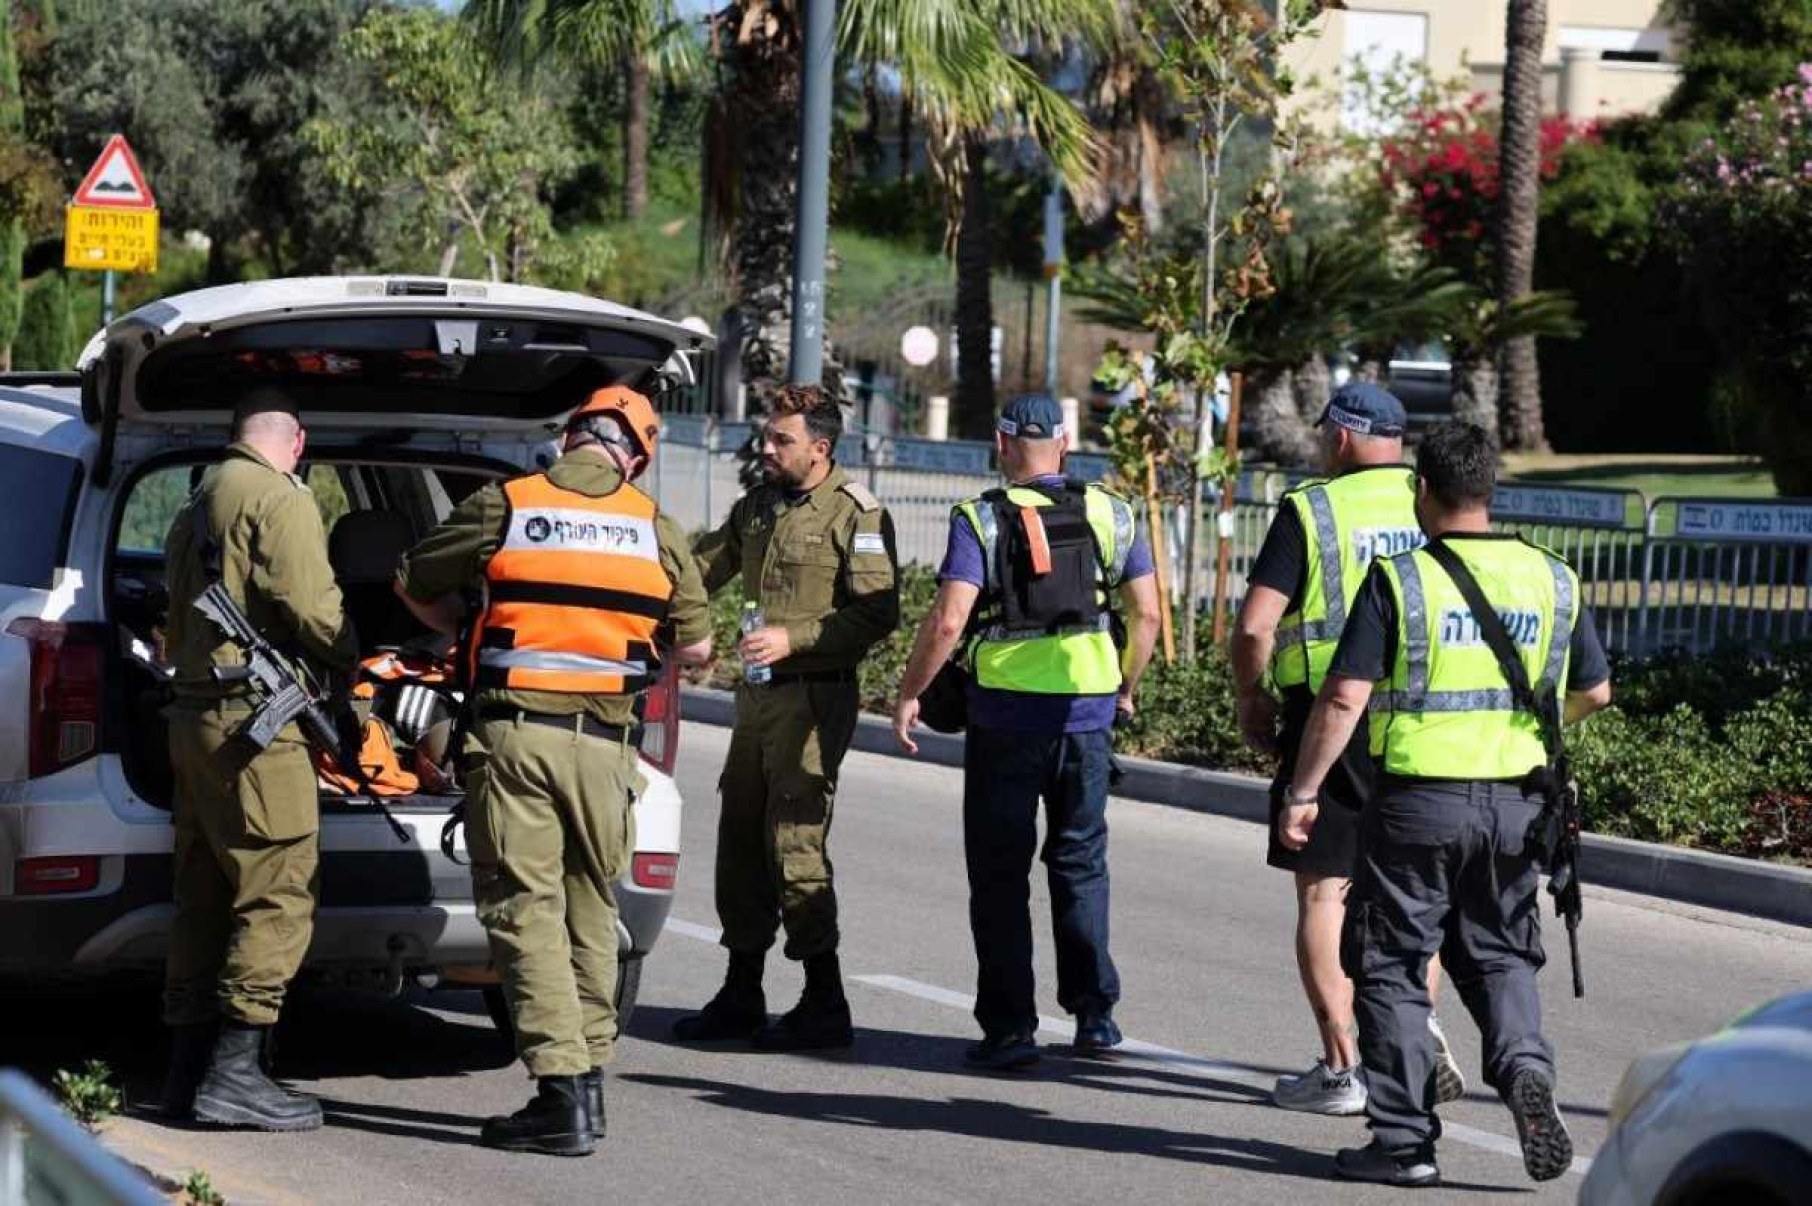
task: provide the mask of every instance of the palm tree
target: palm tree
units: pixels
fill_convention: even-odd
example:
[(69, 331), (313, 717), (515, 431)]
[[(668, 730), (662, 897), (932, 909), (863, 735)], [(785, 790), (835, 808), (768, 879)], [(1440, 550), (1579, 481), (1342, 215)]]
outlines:
[(646, 211), (648, 188), (648, 132), (650, 89), (656, 76), (672, 81), (694, 78), (700, 69), (700, 52), (674, 0), (467, 0), (462, 15), (500, 62), (526, 70), (557, 64), (615, 71), (624, 80), (623, 157), (621, 211), (626, 220), (640, 219)]
[[(1118, 20), (1115, 0), (842, 0), (838, 49), (848, 63), (886, 65), (896, 74), (956, 214), (985, 214), (987, 139), (1007, 121), (1041, 146), (1072, 187), (1082, 187), (1094, 174), (1098, 149), (1082, 112), (1043, 84), (1017, 48), (1060, 44), (1065, 37), (1098, 38)], [(721, 80), (706, 139), (706, 204), (725, 259), (732, 267), (746, 335), (744, 377), (754, 385), (779, 379), (787, 333), (797, 139), (801, 0), (735, 0), (713, 17), (713, 44)], [(993, 411), (989, 337), (992, 321), (985, 277), (991, 262), (984, 221), (954, 221), (952, 242), (972, 240), (958, 251), (961, 329), (973, 329), (958, 353), (971, 363), (961, 376), (976, 381), (975, 357), (987, 390), (979, 411)]]
[[(1538, 220), (1542, 68), (1541, 58), (1546, 29), (1546, 0), (1508, 0), (1500, 162), (1501, 189), (1497, 219), (1497, 306), (1505, 313), (1532, 291)], [(1500, 417), (1503, 445), (1516, 449), (1546, 449), (1538, 365), (1534, 336), (1518, 336), (1504, 344), (1502, 360), (1503, 413)]]
[(1572, 296), (1557, 292), (1529, 292), (1505, 306), (1478, 287), (1466, 286), (1450, 310), (1446, 332), (1451, 352), (1454, 419), (1475, 423), (1494, 435), (1509, 426), (1500, 415), (1501, 384), (1497, 364), (1502, 351), (1519, 340), (1532, 344), (1537, 337), (1574, 338), (1582, 331)]

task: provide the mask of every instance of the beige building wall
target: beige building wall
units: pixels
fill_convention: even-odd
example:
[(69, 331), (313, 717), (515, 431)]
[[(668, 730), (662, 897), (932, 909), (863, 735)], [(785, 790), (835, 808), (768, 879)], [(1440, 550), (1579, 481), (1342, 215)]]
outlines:
[[(1341, 120), (1335, 85), (1348, 61), (1356, 55), (1380, 66), (1396, 55), (1423, 61), (1440, 78), (1469, 77), (1475, 89), (1495, 97), (1501, 90), (1507, 0), (1348, 0), (1348, 8), (1324, 15), (1317, 31), (1292, 46), (1287, 56), (1302, 82), (1313, 78), (1330, 87), (1306, 89), (1306, 102), (1317, 125), (1331, 125)], [(1662, 13), (1662, 0), (1548, 0), (1548, 31), (1544, 43), (1544, 108), (1582, 120), (1653, 111), (1670, 94), (1677, 80), (1678, 37)], [(1621, 61), (1625, 54), (1652, 56), (1656, 61)]]

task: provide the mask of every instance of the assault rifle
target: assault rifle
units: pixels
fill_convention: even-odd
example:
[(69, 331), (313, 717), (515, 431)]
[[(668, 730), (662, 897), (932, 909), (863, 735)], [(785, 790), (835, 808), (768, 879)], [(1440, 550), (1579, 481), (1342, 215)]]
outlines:
[(1436, 538), (1425, 550), (1447, 572), (1471, 611), (1487, 646), (1491, 649), (1509, 685), (1517, 707), (1537, 717), (1548, 763), (1535, 769), (1528, 781), (1544, 794), (1544, 807), (1525, 837), (1525, 844), (1550, 876), (1548, 891), (1555, 900), (1555, 915), (1563, 920), (1567, 930), (1574, 996), (1581, 999), (1585, 994), (1577, 933), (1584, 911), (1578, 876), (1580, 805), (1577, 783), (1572, 779), (1562, 728), (1560, 684), (1544, 682), (1539, 691), (1531, 685), (1529, 675), (1501, 618), (1485, 597), (1473, 576), (1453, 550)]
[(359, 785), (360, 793), (383, 817), (401, 842), (411, 842), (411, 834), (371, 790), (369, 779), (359, 760), (363, 731), (350, 707), (338, 707), (332, 716), (304, 680), (251, 623), (220, 581), (213, 581), (194, 601), (195, 608), (241, 651), (246, 664), (236, 667), (213, 667), (213, 679), (220, 684), (250, 683), (260, 700), (251, 714), (232, 734), (260, 750), (267, 749), (289, 723), (295, 722), (309, 745), (328, 756)]

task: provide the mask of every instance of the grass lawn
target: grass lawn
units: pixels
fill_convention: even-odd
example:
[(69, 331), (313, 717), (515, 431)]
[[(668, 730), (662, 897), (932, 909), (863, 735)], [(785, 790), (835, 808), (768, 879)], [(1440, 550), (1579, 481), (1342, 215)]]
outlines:
[(1662, 497), (1677, 496), (1750, 498), (1776, 496), (1777, 491), (1769, 474), (1759, 461), (1749, 458), (1659, 454), (1510, 454), (1505, 457), (1506, 474), (1522, 481), (1641, 490), (1650, 502)]

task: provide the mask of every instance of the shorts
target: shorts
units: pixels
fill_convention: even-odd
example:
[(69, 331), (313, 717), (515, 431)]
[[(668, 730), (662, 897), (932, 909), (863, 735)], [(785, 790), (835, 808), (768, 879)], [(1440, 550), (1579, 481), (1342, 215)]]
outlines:
[(1358, 862), (1359, 814), (1376, 790), (1377, 772), (1369, 751), (1369, 732), (1363, 718), (1348, 745), (1331, 768), (1320, 794), (1320, 809), (1308, 845), (1296, 852), (1284, 847), (1278, 837), (1277, 822), (1282, 813), (1284, 790), (1292, 780), (1314, 698), (1302, 689), (1286, 692), (1283, 707), (1280, 767), (1270, 791), (1270, 821), (1267, 843), (1267, 864), (1280, 869), (1320, 876), (1351, 877)]

